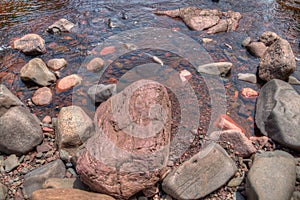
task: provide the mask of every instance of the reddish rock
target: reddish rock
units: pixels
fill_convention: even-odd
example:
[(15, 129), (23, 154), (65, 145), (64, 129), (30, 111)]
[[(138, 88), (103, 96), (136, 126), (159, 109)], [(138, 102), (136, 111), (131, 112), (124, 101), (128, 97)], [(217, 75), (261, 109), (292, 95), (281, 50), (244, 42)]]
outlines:
[(61, 58), (62, 59), (52, 59), (47, 62), (48, 69), (49, 67), (50, 69), (55, 71), (59, 70), (67, 65), (67, 61), (65, 59)]
[(115, 52), (115, 47), (113, 46), (109, 46), (104, 48), (100, 51), (100, 55), (104, 55), (111, 54)]
[(35, 34), (27, 34), (21, 38), (14, 41), (13, 44), (13, 48), (16, 49), (17, 49), (28, 55), (37, 55), (46, 53), (45, 42), (39, 35)]
[(68, 76), (67, 76), (58, 81), (57, 86), (56, 84), (56, 88), (57, 92), (62, 92), (70, 89), (77, 85), (81, 84), (82, 80), (82, 79), (79, 75), (75, 74), (73, 74)]
[(97, 126), (95, 135), (89, 139), (86, 145), (86, 149), (78, 159), (76, 169), (83, 182), (89, 186), (92, 190), (108, 194), (117, 198), (126, 199), (138, 192), (151, 187), (160, 180), (166, 169), (166, 165), (168, 158), (168, 145), (170, 141), (171, 134), (170, 130), (171, 126), (171, 106), (166, 88), (162, 85), (156, 82), (147, 80), (140, 80), (132, 84), (100, 105), (97, 110), (95, 116), (95, 122)]
[(234, 130), (229, 130), (225, 131), (218, 131), (211, 133), (209, 137), (215, 141), (218, 141), (221, 145), (221, 146), (230, 144), (233, 148), (233, 150), (243, 157), (248, 157), (252, 154), (256, 152), (256, 149), (252, 143), (244, 134), (244, 133)]
[(50, 116), (48, 115), (46, 116), (42, 119), (42, 122), (47, 124), (51, 124), (52, 120)]
[(256, 98), (258, 96), (258, 92), (250, 88), (243, 88), (241, 92), (242, 96), (246, 98)]
[(184, 82), (188, 80), (192, 77), (192, 75), (189, 71), (185, 70), (184, 70), (180, 72), (180, 77), (183, 83)]
[(99, 58), (95, 58), (91, 60), (87, 65), (87, 67), (86, 65), (87, 70), (91, 71), (95, 71), (99, 69), (102, 69), (104, 65), (104, 63), (103, 59)]
[(52, 100), (53, 95), (51, 89), (46, 87), (41, 87), (43, 88), (40, 88), (33, 93), (32, 101), (35, 105), (39, 105), (42, 106), (50, 104)]
[(225, 114), (221, 114), (214, 123), (214, 126), (220, 129), (225, 130), (236, 130), (241, 132), (245, 134), (246, 133), (245, 129), (232, 120), (229, 116)]

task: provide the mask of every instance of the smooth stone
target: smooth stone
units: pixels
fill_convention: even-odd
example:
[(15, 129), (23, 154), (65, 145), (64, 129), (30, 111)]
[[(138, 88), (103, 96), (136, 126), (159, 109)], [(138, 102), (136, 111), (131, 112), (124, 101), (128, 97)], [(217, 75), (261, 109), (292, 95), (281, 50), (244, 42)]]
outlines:
[(75, 74), (73, 74), (68, 76), (67, 76), (58, 81), (57, 86), (56, 84), (56, 88), (57, 92), (62, 92), (70, 89), (80, 84), (81, 84), (82, 80), (82, 79), (79, 75)]
[(295, 186), (296, 174), (296, 164), (293, 156), (283, 151), (277, 150), (273, 152), (264, 152), (256, 154), (252, 165), (248, 173), (246, 183), (246, 189), (247, 199), (252, 200), (260, 199), (269, 200), (290, 200), (294, 191)]
[(9, 172), (13, 170), (19, 166), (20, 164), (20, 163), (17, 156), (13, 154), (9, 156), (8, 156), (6, 160), (4, 162), (4, 167), (6, 172)]
[(41, 87), (43, 88), (40, 88), (33, 93), (32, 101), (35, 105), (42, 106), (50, 104), (52, 100), (53, 95), (51, 89), (46, 87)]
[(65, 175), (66, 169), (64, 163), (59, 159), (54, 161), (42, 166), (42, 167), (37, 168), (30, 172), (25, 175), (24, 180), (23, 190), (24, 194), (27, 198), (30, 198), (33, 192), (39, 189), (41, 189), (46, 180), (50, 178), (63, 178)]
[(94, 85), (88, 89), (88, 94), (94, 104), (97, 103), (101, 103), (105, 101), (117, 93), (116, 88), (117, 88), (116, 84), (110, 84), (108, 85), (101, 84), (97, 85)]
[(93, 58), (86, 66), (87, 70), (90, 71), (95, 72), (93, 71), (101, 70), (104, 66), (105, 63), (104, 63), (103, 59), (99, 58)]
[(200, 73), (210, 74), (213, 75), (217, 75), (226, 76), (231, 69), (233, 65), (232, 63), (228, 62), (216, 62), (218, 63), (213, 63), (202, 65), (197, 67), (197, 71)]
[(13, 44), (13, 48), (22, 51), (24, 54), (29, 55), (37, 55), (46, 53), (45, 41), (39, 35), (35, 34), (27, 34), (21, 38), (14, 41)]
[(246, 46), (246, 48), (252, 55), (257, 57), (260, 58), (262, 57), (267, 49), (267, 48), (263, 42), (252, 42)]
[(55, 23), (48, 27), (47, 31), (54, 34), (56, 33), (65, 32), (71, 32), (71, 30), (75, 25), (75, 24), (66, 19), (63, 18), (59, 20), (55, 22)]
[(54, 71), (55, 71), (59, 70), (63, 68), (67, 65), (67, 61), (63, 58), (59, 59), (52, 59), (47, 62), (47, 64), (48, 68), (49, 68)]
[(8, 194), (8, 188), (0, 182), (0, 198), (1, 200), (5, 200), (7, 198)]
[(16, 106), (24, 106), (24, 104), (4, 85), (2, 84), (0, 84), (0, 117), (10, 108)]
[(43, 60), (39, 58), (35, 58), (31, 60), (23, 67), (22, 68), (20, 72), (21, 79), (24, 81), (30, 81), (35, 83), (41, 86), (48, 86), (55, 82), (56, 80), (55, 74), (51, 72), (47, 67)]
[(217, 144), (213, 144), (202, 150), (187, 161), (186, 161), (176, 169), (175, 169), (163, 179), (162, 187), (165, 192), (171, 196), (177, 199), (187, 200), (191, 200), (198, 199), (204, 197), (222, 186), (234, 175), (237, 170), (235, 162), (231, 159), (223, 148)]
[(245, 73), (238, 73), (238, 79), (244, 81), (252, 83), (257, 83), (257, 78), (255, 74)]
[(46, 180), (42, 187), (43, 189), (52, 188), (70, 188), (84, 190), (88, 191), (88, 187), (81, 182), (79, 178), (50, 178)]
[(288, 83), (294, 85), (300, 85), (300, 81), (296, 78), (292, 76), (289, 76)]

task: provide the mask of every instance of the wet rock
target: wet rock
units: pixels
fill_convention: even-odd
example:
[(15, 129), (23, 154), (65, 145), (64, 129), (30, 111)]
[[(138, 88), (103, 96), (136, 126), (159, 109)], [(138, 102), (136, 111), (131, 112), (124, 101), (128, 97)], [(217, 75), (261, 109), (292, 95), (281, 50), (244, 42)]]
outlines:
[(264, 54), (267, 49), (267, 48), (263, 42), (251, 42), (251, 43), (245, 46), (245, 47), (249, 52), (251, 54), (254, 56), (258, 57), (259, 58), (263, 57)]
[(239, 131), (245, 134), (246, 133), (245, 129), (232, 120), (229, 116), (225, 114), (221, 114), (214, 123), (214, 126), (220, 129), (225, 130), (234, 130)]
[(179, 75), (180, 75), (180, 80), (181, 78), (182, 82), (188, 81), (192, 76), (192, 75), (188, 70), (184, 70), (182, 71), (181, 71)]
[(277, 34), (273, 32), (268, 31), (266, 32), (265, 32), (260, 36), (259, 41), (264, 43), (267, 46), (271, 46), (275, 41), (276, 43), (276, 41), (281, 39)]
[(101, 70), (103, 67), (105, 63), (104, 63), (103, 59), (99, 58), (93, 58), (86, 66), (87, 70), (94, 72), (93, 71)]
[(13, 94), (11, 92), (5, 85), (1, 84), (0, 85), (0, 117), (10, 108), (16, 106), (24, 106), (24, 104)]
[(23, 107), (13, 107), (8, 110), (5, 114), (0, 117), (0, 151), (7, 154), (15, 154), (20, 155), (25, 154), (31, 150), (36, 146), (43, 140), (43, 136), (42, 131), (40, 125), (40, 121), (30, 113), (30, 111)]
[(71, 188), (83, 190), (88, 190), (88, 187), (83, 184), (80, 180), (81, 179), (75, 178), (50, 178), (46, 180), (42, 187), (43, 189), (52, 188)]
[(94, 132), (94, 127), (93, 122), (90, 118), (80, 107), (76, 106), (70, 106), (68, 107), (64, 107), (60, 110), (57, 121), (57, 136), (56, 141), (59, 149), (62, 149), (68, 152), (72, 156), (76, 155), (77, 148), (90, 138)]
[(75, 74), (74, 74), (67, 76), (58, 81), (57, 86), (56, 84), (56, 88), (57, 92), (62, 92), (70, 89), (76, 86), (77, 85), (81, 84), (82, 80), (82, 79), (79, 75)]
[(48, 68), (49, 68), (54, 71), (55, 71), (59, 70), (63, 68), (67, 65), (67, 61), (65, 59), (61, 58), (62, 59), (52, 59), (47, 62), (47, 64)]
[(0, 198), (1, 200), (5, 200), (8, 195), (8, 188), (0, 182)]
[(96, 193), (88, 192), (76, 189), (64, 188), (60, 189), (43, 189), (35, 191), (32, 195), (31, 200), (58, 200), (56, 199), (63, 200), (71, 200), (69, 199), (76, 200), (81, 200), (85, 199), (92, 200), (113, 200), (115, 199), (107, 195)]
[(238, 73), (238, 79), (241, 80), (252, 83), (256, 83), (257, 81), (257, 79), (255, 74), (246, 73), (242, 74), (244, 73)]
[(256, 149), (250, 140), (242, 133), (238, 131), (234, 130), (229, 130), (225, 131), (217, 131), (210, 134), (209, 137), (209, 138), (214, 140), (212, 141), (217, 141), (221, 143), (221, 147), (222, 145), (223, 144), (228, 145), (228, 144), (232, 145), (234, 151), (243, 157), (248, 157), (252, 154), (256, 152)]
[(246, 186), (247, 199), (252, 200), (256, 199), (275, 200), (290, 200), (293, 193), (294, 189), (296, 174), (296, 165), (293, 157), (289, 154), (283, 151), (277, 151), (271, 152), (263, 152), (259, 154), (257, 153), (254, 160), (252, 167), (251, 167), (247, 177)]
[(47, 31), (54, 34), (56, 33), (65, 32), (71, 32), (71, 30), (75, 25), (75, 24), (66, 19), (63, 18), (59, 20), (55, 22), (55, 23), (48, 27)]
[(88, 89), (88, 94), (94, 104), (97, 103), (101, 103), (105, 101), (117, 93), (116, 88), (116, 84), (108, 84), (110, 85), (99, 84), (99, 85), (97, 84)]
[(14, 41), (13, 44), (13, 48), (21, 51), (25, 54), (30, 55), (37, 55), (46, 53), (45, 41), (38, 35), (36, 34), (27, 34), (21, 38)]
[(258, 74), (260, 78), (264, 81), (269, 81), (273, 79), (280, 79), (286, 81), (287, 81), (290, 75), (294, 72), (296, 68), (296, 64), (295, 57), (292, 50), (290, 45), (289, 42), (283, 39), (279, 39), (269, 46), (269, 47), (261, 58), (258, 69)]
[(21, 69), (20, 74), (22, 80), (25, 81), (31, 81), (37, 84), (42, 86), (46, 86), (50, 85), (56, 81), (56, 78), (54, 74), (49, 70), (44, 62), (39, 58), (35, 58), (31, 60)]
[(241, 95), (246, 98), (256, 98), (258, 96), (258, 92), (254, 90), (251, 88), (243, 88), (241, 91)]
[(237, 169), (236, 165), (231, 159), (223, 148), (216, 144), (212, 145), (201, 151), (191, 158), (190, 160), (186, 161), (176, 169), (174, 170), (164, 178), (162, 185), (163, 190), (168, 194), (173, 197), (177, 199), (187, 200), (198, 199), (203, 197), (209, 194), (224, 185), (235, 173)]
[(43, 88), (40, 88), (33, 93), (32, 102), (36, 105), (42, 106), (47, 105), (51, 103), (53, 94), (52, 93), (51, 89), (46, 87), (41, 87)]
[(239, 20), (243, 17), (242, 16), (239, 12), (227, 11), (229, 12), (223, 12), (223, 16), (227, 17), (225, 18), (227, 19), (221, 19), (218, 24), (208, 29), (207, 33), (209, 34), (213, 34), (221, 32), (227, 32), (236, 30), (238, 27)]
[(218, 63), (213, 63), (202, 65), (197, 67), (197, 70), (198, 72), (207, 74), (216, 75), (226, 76), (231, 69), (233, 65), (232, 63), (228, 62), (216, 62)]
[(261, 133), (269, 137), (275, 141), (279, 143), (287, 146), (296, 150), (300, 150), (300, 137), (299, 133), (300, 127), (300, 95), (295, 91), (291, 85), (283, 81), (275, 79), (266, 84), (261, 88), (259, 96), (257, 100), (256, 111), (255, 119), (257, 127), (260, 129)]
[(300, 81), (296, 78), (292, 76), (289, 76), (288, 83), (294, 85), (300, 85)]
[(6, 160), (4, 162), (5, 171), (8, 172), (12, 171), (13, 170), (19, 166), (20, 164), (17, 156), (13, 154), (9, 156), (8, 156)]
[(63, 178), (65, 175), (66, 170), (65, 167), (64, 163), (59, 159), (57, 160), (52, 162), (45, 165), (41, 167), (37, 168), (25, 175), (24, 180), (24, 189), (23, 187), (24, 196), (30, 197), (33, 192), (39, 189), (41, 189), (46, 180), (50, 178)]
[(113, 96), (99, 106), (95, 114), (96, 130), (96, 134), (87, 141), (86, 148), (78, 159), (76, 169), (82, 181), (89, 186), (92, 190), (108, 194), (117, 198), (122, 198), (126, 199), (140, 191), (151, 187), (160, 180), (166, 169), (167, 161), (169, 153), (167, 148), (162, 148), (169, 144), (171, 134), (170, 130), (171, 126), (171, 106), (166, 88), (162, 85), (156, 82), (148, 80), (140, 80), (127, 87), (121, 92)]

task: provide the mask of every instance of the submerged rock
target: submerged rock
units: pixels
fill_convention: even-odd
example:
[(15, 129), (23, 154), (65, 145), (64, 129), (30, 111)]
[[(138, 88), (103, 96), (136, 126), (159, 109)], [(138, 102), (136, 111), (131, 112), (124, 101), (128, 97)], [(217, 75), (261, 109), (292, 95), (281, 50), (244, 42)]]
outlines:
[(105, 101), (117, 93), (116, 88), (116, 84), (108, 84), (110, 85), (99, 84), (99, 85), (97, 84), (88, 89), (88, 94), (94, 104), (97, 103), (101, 103)]
[(50, 104), (52, 100), (53, 95), (51, 89), (46, 87), (41, 87), (43, 88), (40, 88), (33, 93), (32, 101), (35, 105), (39, 105), (42, 106)]
[(30, 55), (37, 55), (46, 53), (45, 41), (38, 35), (36, 34), (27, 34), (21, 38), (14, 41), (13, 44), (13, 48), (21, 51), (25, 54)]
[(73, 74), (68, 76), (67, 76), (58, 81), (56, 87), (57, 92), (62, 92), (70, 89), (80, 84), (81, 84), (82, 80), (82, 79), (79, 75), (75, 74)]
[(218, 62), (216, 63), (211, 63), (198, 66), (197, 69), (198, 72), (207, 74), (216, 75), (226, 76), (232, 68), (233, 64), (229, 62)]
[(48, 27), (47, 31), (51, 33), (52, 33), (56, 34), (54, 33), (67, 32), (71, 32), (71, 30), (75, 25), (75, 24), (66, 19), (63, 18), (59, 20), (55, 22), (55, 23)]
[(52, 59), (47, 62), (47, 65), (51, 70), (56, 71), (61, 69), (67, 65), (67, 61), (63, 58), (59, 58), (61, 59)]

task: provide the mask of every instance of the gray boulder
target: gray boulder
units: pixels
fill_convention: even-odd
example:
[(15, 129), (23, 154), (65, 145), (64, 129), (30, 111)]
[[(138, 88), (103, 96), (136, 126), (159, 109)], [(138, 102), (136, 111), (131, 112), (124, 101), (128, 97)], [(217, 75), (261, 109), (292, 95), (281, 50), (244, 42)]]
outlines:
[(95, 85), (90, 88), (89, 87), (88, 94), (94, 104), (97, 103), (101, 103), (105, 101), (113, 95), (115, 95), (117, 93), (116, 90), (116, 84), (108, 84), (110, 85), (98, 84), (100, 85)]
[(300, 128), (300, 95), (295, 91), (291, 85), (283, 81), (275, 79), (266, 84), (262, 87), (259, 95), (257, 100), (256, 111), (255, 119), (257, 126), (263, 134), (282, 144), (294, 149), (300, 150), (300, 136), (299, 132)]
[(13, 94), (9, 90), (5, 85), (1, 84), (0, 85), (0, 117), (10, 108), (14, 106), (24, 106), (24, 104)]

